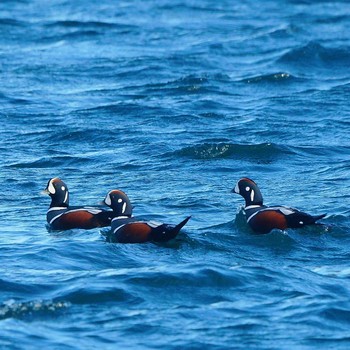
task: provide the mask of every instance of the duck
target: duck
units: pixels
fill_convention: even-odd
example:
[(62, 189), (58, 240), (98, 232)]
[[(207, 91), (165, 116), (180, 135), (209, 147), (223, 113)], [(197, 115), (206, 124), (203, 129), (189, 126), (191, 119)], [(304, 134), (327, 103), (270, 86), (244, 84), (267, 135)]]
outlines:
[(114, 216), (111, 223), (111, 227), (112, 241), (120, 243), (143, 243), (152, 241), (155, 242), (166, 242), (175, 238), (191, 217), (189, 216), (179, 223), (175, 225), (154, 221), (145, 221), (136, 219), (133, 215), (133, 207), (126, 193), (120, 190), (110, 190), (104, 199), (103, 203), (111, 208)]
[(113, 217), (113, 211), (108, 208), (105, 209), (101, 207), (87, 206), (69, 206), (69, 191), (65, 182), (59, 178), (56, 177), (49, 180), (45, 189), (43, 192), (51, 197), (51, 202), (46, 216), (48, 225), (51, 230), (69, 230), (77, 228), (84, 229), (91, 229), (99, 227), (105, 227), (110, 225)]
[(263, 202), (263, 197), (257, 184), (251, 179), (246, 177), (240, 179), (236, 184), (232, 192), (241, 195), (245, 201), (244, 213), (248, 224), (255, 233), (266, 234), (275, 229), (285, 230), (289, 228), (301, 228), (309, 225), (313, 225), (317, 224), (317, 221), (325, 217), (327, 214), (315, 215), (311, 215), (297, 209), (285, 206), (266, 206)]

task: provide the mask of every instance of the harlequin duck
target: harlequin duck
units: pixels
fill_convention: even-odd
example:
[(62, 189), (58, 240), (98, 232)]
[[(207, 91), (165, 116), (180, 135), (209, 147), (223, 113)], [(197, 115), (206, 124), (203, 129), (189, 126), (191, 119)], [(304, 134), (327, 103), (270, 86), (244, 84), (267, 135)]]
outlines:
[(232, 192), (239, 194), (245, 199), (245, 206), (244, 210), (247, 222), (252, 229), (257, 233), (265, 234), (270, 232), (273, 229), (277, 229), (284, 230), (288, 228), (299, 228), (308, 225), (316, 224), (316, 221), (326, 216), (326, 214), (315, 216), (313, 216), (295, 209), (283, 206), (276, 206), (268, 207), (263, 204), (263, 197), (256, 183), (252, 180), (248, 178), (241, 178), (238, 182)]
[(113, 209), (114, 215), (111, 225), (111, 230), (113, 235), (112, 240), (121, 243), (142, 243), (150, 241), (161, 242), (166, 242), (176, 237), (180, 230), (188, 221), (190, 217), (187, 218), (175, 226), (153, 221), (139, 221), (132, 216), (132, 206), (128, 197), (123, 191), (117, 190), (111, 190), (106, 196), (104, 200), (105, 204)]
[(48, 211), (47, 212), (47, 221), (49, 224), (51, 229), (56, 230), (67, 230), (75, 228), (90, 229), (100, 227), (109, 226), (113, 216), (113, 211), (94, 207), (77, 207), (69, 206), (69, 194), (67, 185), (59, 178), (53, 178), (48, 181), (47, 188), (43, 191), (51, 197), (51, 203)]

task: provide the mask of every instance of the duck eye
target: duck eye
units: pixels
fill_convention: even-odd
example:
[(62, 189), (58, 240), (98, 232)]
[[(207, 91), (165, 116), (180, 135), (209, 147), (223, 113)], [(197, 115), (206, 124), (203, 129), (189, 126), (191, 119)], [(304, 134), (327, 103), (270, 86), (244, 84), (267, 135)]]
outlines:
[(248, 192), (250, 189), (250, 187), (248, 186), (244, 189)]

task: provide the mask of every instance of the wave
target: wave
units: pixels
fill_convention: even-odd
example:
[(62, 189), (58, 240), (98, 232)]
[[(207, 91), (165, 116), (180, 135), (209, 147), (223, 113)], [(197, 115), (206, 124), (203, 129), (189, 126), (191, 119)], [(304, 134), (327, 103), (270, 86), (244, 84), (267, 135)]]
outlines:
[(297, 65), (330, 68), (341, 67), (347, 70), (350, 62), (349, 58), (350, 56), (350, 48), (347, 47), (343, 48), (331, 48), (325, 47), (317, 42), (313, 41), (302, 47), (292, 49), (279, 58), (277, 62), (278, 63)]
[(75, 114), (79, 116), (84, 115), (98, 115), (101, 117), (107, 116), (109, 120), (114, 115), (123, 115), (125, 116), (130, 115), (134, 118), (138, 116), (144, 116), (146, 108), (148, 112), (152, 112), (154, 114), (160, 114), (164, 111), (158, 106), (148, 106), (146, 107), (141, 104), (133, 103), (128, 103), (119, 102), (121, 103), (116, 103), (101, 105), (95, 107), (76, 110)]
[(204, 267), (200, 264), (194, 264), (189, 267), (185, 267), (177, 266), (176, 270), (168, 271), (162, 271), (162, 268), (158, 271), (150, 271), (146, 272), (129, 274), (125, 276), (128, 286), (132, 287), (133, 285), (137, 290), (140, 286), (145, 287), (156, 287), (179, 288), (179, 286), (188, 287), (192, 287), (200, 285), (210, 287), (214, 285), (217, 286), (237, 286), (242, 284), (242, 281), (235, 271), (231, 270), (222, 271), (220, 266), (211, 265), (210, 267)]
[(91, 160), (87, 157), (82, 157), (73, 156), (65, 155), (67, 156), (47, 157), (42, 157), (38, 159), (33, 160), (29, 160), (25, 162), (18, 162), (7, 165), (6, 167), (11, 168), (38, 168), (56, 167), (69, 166), (76, 166), (76, 164), (83, 164)]
[(67, 20), (63, 20), (61, 21), (56, 21), (46, 24), (46, 27), (55, 27), (76, 28), (94, 28), (98, 27), (103, 28), (133, 28), (136, 26), (130, 25), (113, 23), (109, 22), (95, 21), (87, 21)]
[(285, 72), (276, 72), (278, 73), (274, 73), (265, 75), (254, 76), (254, 77), (242, 79), (241, 82), (248, 83), (288, 83), (293, 82), (298, 79), (297, 78), (290, 74)]
[(49, 29), (50, 34), (46, 39), (62, 40), (72, 38), (80, 38), (86, 36), (100, 35), (104, 35), (107, 31), (110, 35), (113, 30), (113, 34), (127, 34), (133, 31), (137, 31), (138, 27), (134, 25), (128, 24), (107, 22), (103, 21), (88, 21), (66, 20), (58, 21), (51, 22), (46, 24), (45, 27)]
[[(330, 157), (336, 157), (340, 155), (348, 155), (350, 151), (350, 146), (346, 145), (341, 146), (337, 145), (329, 145), (329, 141), (325, 140), (326, 145), (320, 145), (316, 146), (312, 145), (298, 145), (288, 146), (288, 149), (290, 152), (303, 157), (318, 156), (318, 157), (326, 155)], [(335, 164), (335, 168), (339, 167), (339, 165), (346, 166), (346, 163), (342, 164)], [(339, 126), (341, 127), (343, 123), (340, 121)], [(320, 169), (316, 170), (320, 172)]]
[(33, 316), (36, 314), (40, 314), (42, 315), (56, 313), (56, 312), (69, 307), (71, 303), (67, 302), (53, 301), (52, 300), (46, 301), (39, 300), (37, 301), (33, 301), (21, 302), (10, 299), (0, 304), (0, 320), (11, 318), (17, 318), (29, 315)]
[(254, 144), (246, 145), (230, 143), (222, 143), (205, 143), (198, 145), (185, 147), (175, 153), (183, 157), (187, 157), (195, 159), (208, 159), (231, 158), (254, 162), (258, 161), (262, 163), (270, 162), (277, 158), (289, 153), (290, 151), (275, 144), (270, 143)]
[[(227, 75), (221, 74), (204, 74), (202, 75), (187, 75), (180, 78), (159, 83), (147, 83), (142, 85), (143, 93), (145, 94), (160, 95), (162, 96), (167, 95), (171, 96), (176, 95), (203, 94), (215, 92), (221, 95), (227, 94), (224, 90), (219, 88), (219, 84), (224, 84), (229, 83), (230, 79)], [(149, 67), (146, 69), (149, 70)], [(137, 87), (141, 88), (141, 86)]]
[(3, 26), (16, 26), (16, 27), (20, 26), (24, 26), (25, 24), (24, 22), (10, 18), (0, 18), (0, 25)]
[(94, 304), (99, 303), (114, 302), (118, 301), (127, 303), (129, 301), (133, 303), (137, 301), (137, 300), (141, 301), (141, 299), (133, 296), (121, 288), (112, 287), (107, 290), (105, 286), (103, 286), (100, 288), (91, 286), (87, 288), (78, 288), (73, 291), (68, 293), (64, 293), (61, 297), (65, 300), (69, 300), (69, 304)]
[(346, 266), (347, 267), (339, 266), (322, 266), (318, 267), (310, 268), (311, 271), (322, 276), (325, 276), (335, 278), (341, 278), (348, 279), (350, 276), (350, 268)]

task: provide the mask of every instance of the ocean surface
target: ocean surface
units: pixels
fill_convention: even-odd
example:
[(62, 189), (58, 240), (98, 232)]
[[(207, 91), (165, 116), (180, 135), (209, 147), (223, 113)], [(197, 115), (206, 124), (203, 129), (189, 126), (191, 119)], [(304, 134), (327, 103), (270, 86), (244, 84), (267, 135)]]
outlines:
[[(126, 1), (94, 0), (0, 0), (0, 160), (1, 187), (0, 208), (0, 349), (247, 349), (350, 349), (350, 1), (304, 0), (218, 0), (130, 0)], [(40, 194), (51, 177), (60, 177), (68, 184), (71, 205), (96, 205), (112, 189), (123, 189), (133, 202), (135, 216), (175, 224), (191, 214), (191, 220), (175, 240), (162, 244), (112, 244), (106, 238), (109, 228), (58, 232), (48, 230), (45, 217), (51, 198)], [(314, 214), (328, 213), (322, 225), (261, 235), (253, 234), (246, 225), (242, 211), (243, 199), (230, 191), (243, 175), (254, 179), (260, 187), (266, 203), (292, 206)]]

